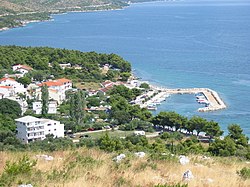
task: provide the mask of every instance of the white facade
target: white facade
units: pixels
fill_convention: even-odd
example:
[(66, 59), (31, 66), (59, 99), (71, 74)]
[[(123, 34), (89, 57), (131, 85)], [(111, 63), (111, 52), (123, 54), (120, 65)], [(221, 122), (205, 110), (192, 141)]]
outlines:
[(25, 86), (21, 84), (14, 80), (15, 79), (9, 78), (3, 78), (1, 79), (0, 80), (0, 85), (5, 86), (11, 86), (13, 89), (15, 93), (16, 94), (21, 93), (25, 93), (28, 91), (23, 87)]
[(27, 73), (31, 70), (33, 69), (29, 66), (25, 65), (17, 64), (18, 65), (14, 65), (12, 68), (13, 71), (17, 71), (21, 73), (23, 75)]
[[(57, 102), (55, 101), (49, 101), (48, 108), (48, 114), (56, 114), (57, 110)], [(42, 112), (42, 102), (38, 101), (37, 102), (33, 102), (33, 110), (35, 113), (36, 114), (41, 114)]]
[(58, 121), (47, 119), (42, 119), (31, 116), (27, 116), (14, 120), (16, 121), (17, 129), (17, 138), (19, 138), (22, 142), (27, 143), (32, 142), (30, 141), (42, 140), (46, 138), (46, 135), (51, 134), (55, 136), (53, 137), (64, 137), (64, 124), (60, 124), (60, 122)]
[(1, 86), (0, 84), (0, 93), (2, 96), (2, 98), (10, 97), (14, 95), (14, 89), (10, 86)]
[(72, 89), (72, 81), (68, 79), (62, 78), (63, 79), (59, 79), (51, 81), (44, 82), (38, 85), (40, 86), (47, 85), (49, 89), (48, 88), (49, 94), (49, 98), (55, 100), (60, 104), (66, 99), (66, 91)]

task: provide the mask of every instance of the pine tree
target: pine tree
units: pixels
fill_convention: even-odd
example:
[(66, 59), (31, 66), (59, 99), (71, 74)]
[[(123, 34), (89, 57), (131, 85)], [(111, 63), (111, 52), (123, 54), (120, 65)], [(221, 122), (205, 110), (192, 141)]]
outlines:
[(76, 93), (72, 96), (71, 95), (70, 102), (70, 115), (73, 120), (76, 121), (77, 124), (80, 124), (82, 121), (84, 117), (85, 98), (85, 93), (81, 91), (79, 91)]
[(41, 98), (42, 100), (42, 114), (43, 116), (47, 114), (48, 114), (48, 108), (49, 96), (48, 89), (47, 85), (43, 85), (41, 89), (42, 94)]

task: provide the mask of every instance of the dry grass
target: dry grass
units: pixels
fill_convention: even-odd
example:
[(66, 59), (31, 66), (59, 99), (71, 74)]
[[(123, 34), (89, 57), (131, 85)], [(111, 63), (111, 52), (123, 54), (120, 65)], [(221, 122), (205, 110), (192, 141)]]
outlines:
[(74, 85), (79, 89), (93, 90), (97, 90), (101, 88), (100, 83), (90, 82), (82, 82), (80, 83), (75, 83)]
[[(181, 182), (183, 173), (188, 169), (192, 171), (194, 178), (188, 182), (188, 187), (224, 187), (245, 187), (250, 186), (250, 180), (243, 181), (235, 172), (248, 165), (249, 163), (230, 158), (217, 158), (205, 159), (200, 156), (189, 156), (192, 161), (188, 164), (183, 166), (176, 162), (170, 161), (153, 161), (147, 157), (143, 158), (137, 158), (133, 156), (129, 156), (119, 164), (115, 163), (112, 159), (116, 154), (110, 154), (94, 149), (81, 148), (75, 151), (60, 151), (49, 154), (54, 157), (54, 161), (46, 161), (39, 158), (35, 169), (43, 172), (39, 177), (34, 176), (22, 177), (22, 181), (28, 181), (32, 179), (33, 184), (40, 186), (55, 186), (84, 187), (82, 186), (92, 187), (135, 186), (141, 186), (145, 187), (149, 186), (153, 186), (157, 184), (172, 184)], [(42, 153), (4, 152), (0, 152), (0, 173), (2, 173), (7, 160), (16, 161), (21, 158), (24, 154), (29, 156), (30, 158), (37, 159), (36, 155)], [(52, 170), (61, 171), (68, 174), (66, 178), (62, 178), (62, 173), (50, 180), (47, 176), (52, 176)], [(81, 158), (91, 158), (90, 163), (79, 161), (77, 161), (77, 155)], [(75, 167), (70, 168), (69, 166), (74, 166), (74, 163), (76, 163)]]

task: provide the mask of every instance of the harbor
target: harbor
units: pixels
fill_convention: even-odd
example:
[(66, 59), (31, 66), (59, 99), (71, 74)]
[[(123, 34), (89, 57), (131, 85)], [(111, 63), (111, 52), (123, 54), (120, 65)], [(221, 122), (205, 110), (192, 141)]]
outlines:
[(133, 102), (132, 100), (132, 104), (136, 104), (140, 106), (142, 108), (146, 108), (149, 110), (157, 110), (157, 106), (161, 104), (163, 102), (169, 97), (173, 94), (194, 94), (195, 97), (197, 102), (203, 106), (197, 109), (198, 112), (206, 112), (219, 110), (224, 109), (226, 108), (226, 104), (222, 100), (217, 92), (211, 89), (207, 88), (183, 88), (169, 89), (150, 85), (150, 90), (146, 93), (137, 97)]
[(165, 92), (171, 95), (172, 94), (194, 94), (196, 97), (197, 98), (197, 102), (201, 104), (204, 104), (205, 106), (198, 109), (199, 112), (206, 112), (219, 110), (227, 108), (226, 107), (226, 105), (220, 97), (217, 92), (211, 89), (207, 88), (190, 88), (184, 89), (178, 88), (180, 89), (164, 89)]

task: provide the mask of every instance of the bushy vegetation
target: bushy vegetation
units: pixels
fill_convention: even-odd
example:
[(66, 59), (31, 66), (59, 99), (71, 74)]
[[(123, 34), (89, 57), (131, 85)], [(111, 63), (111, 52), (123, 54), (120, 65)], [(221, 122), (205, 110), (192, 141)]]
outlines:
[[(130, 63), (129, 63), (119, 56), (115, 54), (101, 54), (94, 52), (86, 52), (86, 53), (74, 50), (58, 49), (46, 47), (29, 47), (7, 46), (0, 46), (0, 62), (1, 60), (0, 68), (2, 69), (0, 73), (2, 75), (7, 72), (10, 72), (12, 68), (17, 62), (21, 64), (26, 64), (32, 67), (34, 70), (27, 75), (30, 79), (31, 77), (35, 80), (40, 81), (50, 77), (52, 74), (55, 78), (66, 77), (78, 81), (94, 81), (99, 82), (106, 79), (107, 77), (101, 73), (100, 67), (105, 64), (110, 64), (113, 68), (120, 69), (116, 72), (122, 77), (126, 73), (130, 75), (131, 67)], [(72, 68), (68, 68), (62, 69), (59, 64), (64, 64), (69, 62), (72, 66)], [(74, 66), (80, 66), (80, 69), (74, 68)]]
[(7, 162), (5, 166), (4, 170), (1, 176), (0, 177), (0, 186), (12, 186), (13, 182), (16, 181), (17, 178), (21, 178), (22, 176), (26, 176), (30, 175), (33, 170), (33, 168), (36, 164), (37, 162), (34, 160), (29, 159), (27, 156), (23, 156), (21, 159), (16, 162), (12, 162), (8, 161)]
[(128, 5), (127, 3), (122, 1), (116, 0), (97, 0), (93, 1), (89, 0), (72, 0), (69, 2), (61, 0), (51, 0), (53, 1), (39, 0), (34, 1), (32, 0), (20, 0), (16, 1), (10, 0), (6, 0), (1, 4), (0, 11), (0, 15), (5, 15), (0, 17), (0, 28), (8, 27), (11, 28), (19, 26), (22, 26), (24, 21), (40, 20), (41, 21), (50, 19), (50, 13), (59, 13), (71, 11), (84, 11), (105, 10), (121, 8)]
[(237, 171), (237, 174), (245, 180), (250, 179), (250, 168), (245, 167), (241, 169), (242, 170)]

